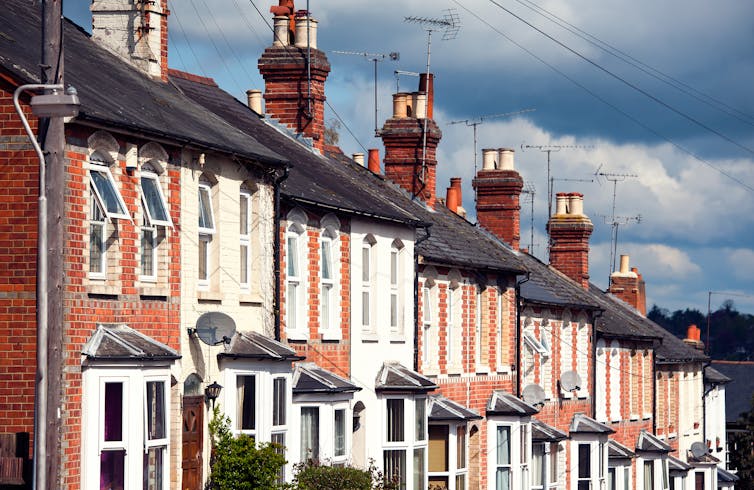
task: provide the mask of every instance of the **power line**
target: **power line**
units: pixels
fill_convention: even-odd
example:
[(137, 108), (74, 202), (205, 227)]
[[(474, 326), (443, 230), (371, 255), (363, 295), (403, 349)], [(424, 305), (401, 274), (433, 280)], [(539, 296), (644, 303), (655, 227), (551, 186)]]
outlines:
[(736, 141), (717, 130), (707, 125), (648, 92), (637, 85), (625, 79), (605, 68), (579, 52), (572, 48), (535, 26), (494, 0), (489, 0), (491, 3), (562, 47), (611, 77), (617, 80), (671, 111), (706, 130), (718, 136), (732, 144), (749, 153), (754, 155), (754, 150)]
[(193, 46), (189, 39), (177, 14), (177, 11), (172, 7), (174, 2), (171, 0), (171, 17), (175, 19), (187, 45), (193, 56), (202, 75), (202, 76), (207, 77), (207, 71), (203, 67), (197, 55), (193, 48)]
[(246, 75), (248, 80), (250, 80), (253, 78), (242, 62), (225, 35), (223, 30), (218, 23), (213, 13), (212, 14), (213, 9), (207, 9), (207, 10), (212, 20), (221, 36), (225, 42), (230, 52), (234, 57), (239, 65), (242, 69)]
[(660, 133), (637, 118), (633, 116), (571, 77), (524, 46), (516, 41), (496, 27), (491, 24), (477, 14), (461, 4), (458, 0), (451, 0), (456, 4), (479, 21), (523, 51), (559, 75), (581, 89), (594, 98), (622, 115), (647, 131), (670, 144), (680, 151), (721, 174), (745, 188), (750, 192), (754, 193), (754, 186), (748, 184), (722, 169), (714, 165), (710, 162), (666, 136)]

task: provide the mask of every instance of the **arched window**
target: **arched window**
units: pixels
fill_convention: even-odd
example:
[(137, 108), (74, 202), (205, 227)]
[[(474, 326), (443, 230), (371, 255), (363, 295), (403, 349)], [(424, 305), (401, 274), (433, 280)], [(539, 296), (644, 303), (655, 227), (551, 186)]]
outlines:
[(319, 272), (320, 292), (320, 331), (325, 339), (332, 340), (340, 339), (340, 308), (339, 304), (340, 253), (339, 234), (340, 222), (335, 216), (330, 214), (322, 218), (320, 222), (322, 229), (319, 244), (319, 250), (320, 268)]
[(247, 291), (250, 289), (252, 246), (251, 240), (252, 226), (252, 214), (253, 210), (252, 201), (252, 192), (249, 186), (245, 185), (240, 186), (239, 197), (239, 284), (242, 290)]
[(209, 175), (203, 174), (200, 178), (198, 188), (198, 287), (204, 289), (209, 289), (211, 280), (211, 260), (215, 253), (213, 249), (213, 238), (216, 233), (215, 212), (213, 202), (213, 192), (214, 182)]
[(375, 259), (373, 249), (376, 242), (375, 237), (368, 233), (362, 241), (361, 252), (361, 317), (362, 329), (366, 332), (375, 333), (374, 304), (375, 299), (374, 290), (374, 277), (377, 273), (374, 270), (374, 263)]
[(159, 178), (159, 171), (162, 167), (155, 163), (150, 162), (143, 165), (140, 172), (141, 202), (142, 215), (141, 220), (141, 232), (140, 249), (141, 261), (140, 281), (157, 281), (158, 269), (158, 247), (160, 235), (164, 235), (164, 229), (173, 225), (168, 209), (167, 201), (164, 196)]
[(404, 331), (403, 288), (403, 256), (402, 252), (404, 247), (403, 243), (399, 239), (395, 239), (391, 245), (390, 256), (390, 321), (391, 333), (397, 335), (403, 335)]
[(288, 216), (288, 226), (286, 236), (286, 299), (285, 303), (286, 333), (288, 338), (294, 340), (305, 340), (308, 336), (306, 325), (306, 299), (307, 271), (305, 258), (306, 243), (305, 236), (307, 218), (305, 213), (298, 209), (290, 212)]

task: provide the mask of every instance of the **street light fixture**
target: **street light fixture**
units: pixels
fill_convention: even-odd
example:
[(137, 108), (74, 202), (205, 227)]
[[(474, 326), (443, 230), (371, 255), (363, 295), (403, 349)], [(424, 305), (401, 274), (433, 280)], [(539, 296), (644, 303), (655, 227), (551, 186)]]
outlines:
[(205, 396), (207, 400), (212, 402), (213, 409), (215, 405), (215, 401), (218, 397), (223, 387), (215, 381), (209, 385), (205, 389)]

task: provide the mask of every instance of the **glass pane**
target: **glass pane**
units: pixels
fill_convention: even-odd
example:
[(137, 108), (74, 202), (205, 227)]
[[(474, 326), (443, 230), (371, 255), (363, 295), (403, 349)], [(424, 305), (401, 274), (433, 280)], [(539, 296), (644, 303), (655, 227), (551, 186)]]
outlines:
[(496, 472), (496, 490), (510, 490), (511, 486), (510, 477), (510, 468), (498, 468)]
[(304, 461), (311, 459), (317, 461), (319, 458), (319, 407), (301, 407), (301, 460)]
[(324, 329), (329, 329), (331, 326), (331, 311), (332, 289), (332, 284), (322, 284), (321, 305), (321, 327)]
[(125, 450), (117, 450), (113, 451), (102, 451), (100, 455), (100, 490), (121, 490), (125, 488), (125, 474), (124, 470), (125, 464)]
[(286, 425), (286, 402), (287, 398), (286, 393), (286, 378), (275, 378), (273, 381), (273, 426)]
[(334, 456), (344, 456), (346, 453), (346, 443), (345, 438), (346, 434), (346, 411), (343, 409), (339, 409), (334, 411)]
[(448, 442), (449, 429), (448, 425), (431, 425), (429, 428), (429, 439), (428, 468), (430, 472), (437, 472), (442, 473), (448, 471), (449, 464), (448, 457), (449, 453)]
[(298, 284), (296, 283), (289, 282), (287, 287), (286, 310), (286, 324), (288, 329), (296, 329), (297, 327), (296, 323), (297, 315), (297, 292)]
[(362, 291), (362, 325), (370, 325), (370, 293), (367, 291)]
[(510, 457), (510, 451), (511, 447), (510, 440), (510, 426), (497, 426), (497, 465), (506, 465), (511, 463)]
[(617, 490), (617, 486), (615, 476), (616, 469), (614, 468), (608, 468), (607, 480), (607, 484), (608, 490)]
[(143, 196), (149, 211), (149, 215), (152, 221), (157, 221), (168, 222), (168, 215), (163, 198), (160, 192), (158, 180), (155, 178), (141, 176), (141, 184)]
[(426, 425), (427, 421), (426, 414), (426, 399), (415, 399), (415, 440), (422, 441), (426, 439)]
[(142, 228), (141, 253), (141, 274), (145, 276), (154, 276), (154, 229)]
[(162, 439), (166, 437), (165, 424), (165, 383), (161, 381), (151, 381), (146, 383), (147, 399), (146, 398), (147, 408), (147, 426), (148, 440)]
[(653, 468), (654, 464), (653, 461), (645, 461), (644, 464), (644, 490), (654, 490), (654, 475)]
[(119, 382), (105, 382), (104, 419), (104, 441), (123, 441), (123, 383)]
[(668, 476), (669, 478), (668, 471), (668, 461), (663, 459), (662, 464), (662, 471), (663, 485), (663, 489), (668, 489), (669, 487)]
[(390, 322), (391, 327), (396, 327), (398, 323), (398, 307), (397, 303), (398, 301), (398, 297), (396, 293), (391, 293), (390, 298)]
[(330, 240), (323, 240), (321, 243), (321, 271), (322, 279), (329, 280), (327, 279), (332, 279), (332, 265), (331, 248), (331, 244)]
[(588, 444), (579, 444), (578, 453), (578, 478), (590, 478), (591, 474), (590, 445)]
[(558, 459), (559, 443), (553, 443), (550, 448), (549, 467), (549, 483), (556, 483), (558, 478)]
[(428, 481), (428, 488), (432, 490), (444, 490), (448, 489), (448, 478), (443, 476), (429, 476)]
[(543, 487), (543, 477), (545, 450), (544, 444), (534, 444), (532, 447), (532, 483), (534, 486)]
[(398, 251), (394, 249), (391, 252), (390, 278), (390, 285), (397, 285), (398, 281)]
[(200, 235), (199, 237), (198, 250), (199, 258), (198, 276), (199, 280), (208, 280), (208, 276), (209, 244), (209, 235)]
[(287, 272), (288, 276), (293, 277), (298, 277), (298, 247), (297, 243), (298, 237), (294, 235), (289, 235), (287, 238), (287, 254), (286, 258), (287, 264)]
[(244, 430), (255, 430), (255, 377), (247, 375), (237, 376), (237, 405), (236, 410), (237, 429)]
[(249, 235), (249, 196), (246, 194), (240, 194), (239, 223), (240, 227), (239, 231), (240, 235)]
[(424, 488), (424, 483), (426, 475), (425, 458), (425, 448), (415, 448), (413, 456), (413, 464), (414, 488), (417, 489)]
[(523, 464), (528, 463), (528, 453), (527, 449), (528, 445), (528, 435), (529, 425), (521, 424), (519, 432), (520, 436), (520, 450), (519, 452), (522, 465)]
[(463, 474), (461, 475), (457, 475), (455, 481), (456, 479), (456, 490), (466, 490), (466, 476), (467, 475)]
[(405, 450), (384, 450), (384, 474), (386, 478), (396, 480), (398, 484), (398, 489), (405, 490), (406, 486), (406, 454)]
[(400, 442), (404, 441), (404, 399), (389, 399), (386, 401), (387, 405), (387, 442)]
[(457, 449), (456, 447), (457, 460), (456, 465), (458, 469), (466, 468), (466, 427), (460, 425), (457, 429), (456, 437)]
[(199, 199), (199, 228), (214, 229), (211, 198), (209, 187), (200, 186), (198, 195)]
[(366, 246), (362, 248), (362, 282), (370, 282), (370, 265), (371, 267), (370, 258), (370, 247)]
[(104, 224), (100, 223), (90, 222), (90, 245), (89, 268), (90, 272), (97, 273), (103, 273), (103, 260), (105, 248), (104, 243)]
[(431, 323), (432, 319), (432, 307), (430, 301), (430, 293), (429, 288), (424, 287), (422, 290), (423, 314), (424, 312), (423, 318), (423, 322), (426, 324)]
[[(285, 433), (272, 433), (271, 436), (271, 443), (275, 444), (279, 446), (275, 448), (275, 452), (279, 454), (285, 454)], [(283, 483), (285, 479), (285, 464), (279, 468), (277, 479), (278, 483)]]
[(626, 467), (624, 470), (624, 489), (629, 489), (631, 467)]
[(108, 213), (119, 215), (128, 215), (121, 204), (119, 197), (119, 193), (106, 173), (102, 171), (90, 170), (91, 179), (97, 190), (105, 208)]
[(161, 447), (157, 448), (150, 448), (144, 455), (143, 490), (162, 490), (164, 487), (163, 483), (164, 467), (164, 461), (165, 447)]
[(240, 247), (240, 283), (243, 284), (248, 284), (249, 280), (248, 273), (248, 263), (249, 247), (245, 244), (241, 244)]

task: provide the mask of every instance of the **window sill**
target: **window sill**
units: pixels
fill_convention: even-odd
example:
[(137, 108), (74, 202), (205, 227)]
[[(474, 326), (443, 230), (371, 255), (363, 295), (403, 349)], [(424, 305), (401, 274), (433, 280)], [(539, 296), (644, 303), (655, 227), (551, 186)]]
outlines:
[(511, 370), (509, 365), (505, 365), (501, 366), (497, 366), (497, 368), (496, 370), (498, 374), (511, 374)]
[(440, 374), (439, 368), (434, 366), (430, 367), (427, 367), (422, 370), (422, 374), (426, 376), (436, 376)]
[(120, 294), (121, 290), (118, 285), (109, 285), (102, 281), (101, 283), (97, 282), (90, 282), (87, 288), (87, 294), (103, 295), (116, 296)]
[(169, 297), (169, 289), (163, 286), (159, 286), (155, 284), (142, 284), (138, 289), (140, 296), (163, 297)]
[(643, 420), (648, 420), (653, 416), (650, 414), (646, 414), (646, 412), (643, 416)]
[(489, 374), (490, 371), (488, 366), (481, 366), (477, 365), (475, 370), (476, 374), (485, 374), (483, 375)]
[(217, 302), (221, 301), (223, 296), (221, 292), (217, 291), (203, 291), (201, 290), (196, 293), (197, 300), (202, 301), (208, 301)]
[(342, 333), (340, 330), (331, 329), (320, 332), (322, 341), (341, 341), (343, 337), (342, 338)]
[(262, 300), (261, 295), (257, 294), (245, 293), (239, 294), (239, 304), (255, 304), (262, 305)]
[(447, 374), (450, 375), (461, 375), (463, 372), (462, 366), (458, 365), (451, 365), (446, 368)]
[(291, 341), (308, 341), (308, 336), (304, 333), (300, 331), (296, 330), (290, 331), (292, 330), (286, 330), (286, 340)]
[(631, 414), (629, 417), (629, 420), (632, 421), (637, 421), (639, 420), (639, 416), (635, 414)]
[(405, 336), (397, 334), (391, 334), (389, 340), (390, 343), (405, 343), (406, 341)]
[(362, 332), (361, 335), (361, 341), (364, 342), (371, 343), (378, 342), (379, 338), (377, 334), (373, 332)]

